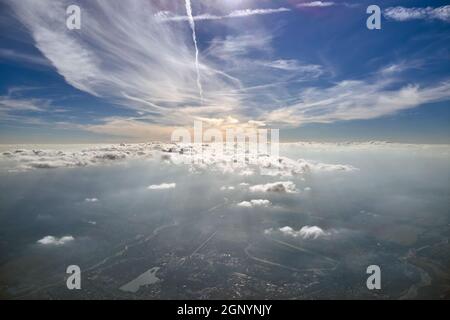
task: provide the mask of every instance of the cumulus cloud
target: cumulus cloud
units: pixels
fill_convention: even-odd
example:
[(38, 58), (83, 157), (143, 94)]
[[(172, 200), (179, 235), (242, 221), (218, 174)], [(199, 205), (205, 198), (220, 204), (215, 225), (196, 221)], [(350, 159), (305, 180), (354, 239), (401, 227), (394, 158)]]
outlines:
[(14, 149), (0, 154), (0, 160), (13, 161), (16, 170), (43, 169), (50, 169), (66, 167), (82, 167), (99, 165), (113, 163), (133, 159), (147, 159), (152, 157), (152, 152), (161, 145), (156, 144), (128, 144), (102, 145), (94, 147), (90, 147), (73, 150), (37, 149)]
[[(119, 163), (129, 160), (161, 160), (169, 164), (189, 166), (192, 172), (208, 171), (217, 171), (226, 174), (230, 173), (242, 176), (255, 175), (286, 177), (301, 175), (312, 172), (345, 171), (353, 171), (358, 169), (348, 165), (319, 163), (302, 159), (295, 160), (285, 157), (270, 156), (266, 154), (245, 154), (246, 161), (236, 161), (236, 150), (229, 150), (222, 153), (217, 152), (217, 146), (204, 144), (200, 149), (191, 144), (155, 143), (101, 145), (71, 150), (43, 149), (13, 149), (0, 153), (0, 161), (7, 165), (1, 168), (16, 171), (21, 171), (33, 169), (48, 169), (95, 166)], [(222, 189), (232, 190), (229, 185)]]
[(280, 181), (282, 182), (278, 182), (263, 184), (251, 186), (249, 189), (252, 192), (265, 192), (286, 193), (294, 193), (298, 192), (295, 185), (292, 181)]
[[(303, 227), (299, 230), (295, 230), (288, 226), (284, 226), (286, 227), (279, 228), (278, 231), (282, 234), (286, 236), (297, 238), (308, 239), (313, 239), (322, 238), (330, 234), (329, 233), (329, 232), (324, 231), (324, 230), (317, 226), (305, 226)], [(266, 234), (270, 234), (276, 232), (272, 229), (268, 229), (264, 231)]]
[(242, 207), (248, 208), (261, 207), (268, 207), (272, 204), (271, 203), (269, 200), (263, 199), (255, 199), (253, 200), (247, 201), (243, 201), (237, 204), (237, 206)]
[[(222, 144), (195, 146), (191, 144), (175, 145), (167, 144), (167, 147), (163, 149), (168, 153), (164, 155), (165, 161), (181, 164), (186, 164), (190, 165), (193, 171), (201, 171), (205, 170), (218, 171), (225, 174), (232, 173), (243, 176), (256, 175), (260, 175), (282, 177), (289, 177), (317, 171), (352, 171), (357, 169), (351, 166), (338, 164), (328, 164), (315, 162), (302, 159), (295, 160), (285, 157), (274, 156), (259, 152), (253, 152), (245, 153), (245, 162), (244, 159), (244, 153), (237, 150), (223, 148)], [(242, 161), (237, 160), (240, 156)]]
[(418, 8), (414, 7), (412, 8), (400, 7), (402, 6), (395, 7), (391, 7), (384, 10), (384, 15), (386, 18), (398, 21), (423, 20), (440, 20), (446, 22), (450, 22), (450, 4), (445, 6), (437, 7), (438, 8), (428, 7)]
[(151, 185), (146, 189), (153, 190), (161, 190), (174, 189), (176, 187), (176, 183), (161, 183), (163, 184), (155, 185)]
[(63, 245), (74, 240), (74, 237), (72, 236), (64, 236), (60, 238), (59, 238), (52, 236), (47, 236), (37, 241), (38, 244), (47, 245), (57, 245), (55, 246)]

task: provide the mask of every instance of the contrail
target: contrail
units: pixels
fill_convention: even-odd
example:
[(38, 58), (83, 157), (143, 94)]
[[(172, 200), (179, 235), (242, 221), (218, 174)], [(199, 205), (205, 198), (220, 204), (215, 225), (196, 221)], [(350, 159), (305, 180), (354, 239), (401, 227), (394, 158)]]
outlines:
[(195, 28), (195, 22), (192, 13), (191, 1), (189, 0), (185, 0), (186, 10), (188, 18), (189, 23), (192, 31), (192, 36), (195, 48), (195, 62), (197, 77), (197, 84), (200, 96), (201, 101), (203, 101), (203, 91), (200, 78), (199, 59), (199, 53), (197, 43)]

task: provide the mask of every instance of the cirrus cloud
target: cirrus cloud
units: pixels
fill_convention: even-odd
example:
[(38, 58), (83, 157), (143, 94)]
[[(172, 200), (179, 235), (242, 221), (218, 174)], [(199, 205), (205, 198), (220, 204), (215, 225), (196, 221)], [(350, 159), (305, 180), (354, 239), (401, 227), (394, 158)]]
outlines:
[(384, 16), (389, 19), (399, 21), (422, 20), (440, 20), (446, 22), (450, 22), (450, 4), (445, 6), (437, 7), (436, 8), (430, 7), (417, 8), (417, 7), (410, 8), (398, 6), (399, 7), (391, 7), (384, 10)]
[[(291, 11), (290, 9), (282, 7), (274, 9), (245, 9), (232, 11), (231, 13), (224, 15), (200, 14), (192, 17), (196, 21), (211, 20), (218, 20), (230, 18), (235, 18), (252, 16), (257, 15), (264, 15)], [(155, 14), (155, 16), (158, 20), (163, 22), (170, 21), (188, 21), (190, 17), (175, 15), (169, 11), (160, 11)]]
[(297, 4), (297, 7), (305, 7), (309, 8), (318, 7), (327, 7), (334, 6), (335, 4), (334, 2), (328, 1), (313, 1), (309, 2), (306, 2)]

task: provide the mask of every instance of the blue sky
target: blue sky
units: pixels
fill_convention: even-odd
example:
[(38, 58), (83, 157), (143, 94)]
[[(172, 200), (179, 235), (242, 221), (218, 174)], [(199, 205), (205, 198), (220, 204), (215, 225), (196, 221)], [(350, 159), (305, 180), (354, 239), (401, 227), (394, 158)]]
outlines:
[[(450, 52), (450, 8), (445, 1), (336, 1), (192, 0), (192, 11), (199, 54), (197, 70), (193, 37), (186, 11), (185, 1), (111, 1), (0, 0), (0, 143), (91, 142), (167, 140), (175, 127), (192, 127), (194, 119), (216, 126), (270, 127), (279, 129), (283, 140), (386, 140), (412, 142), (448, 143), (450, 136)], [(366, 25), (366, 8), (371, 4), (378, 4), (383, 11), (382, 30), (367, 30)], [(65, 9), (70, 4), (78, 4), (81, 9), (81, 30), (67, 30)]]

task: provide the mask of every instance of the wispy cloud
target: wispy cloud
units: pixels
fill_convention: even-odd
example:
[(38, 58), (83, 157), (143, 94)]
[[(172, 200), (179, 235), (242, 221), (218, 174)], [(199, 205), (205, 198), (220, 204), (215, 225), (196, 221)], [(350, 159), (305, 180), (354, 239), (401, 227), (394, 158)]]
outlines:
[(280, 59), (272, 61), (255, 61), (262, 66), (278, 70), (287, 71), (293, 71), (304, 74), (308, 74), (308, 76), (312, 78), (320, 76), (324, 73), (322, 66), (309, 64), (303, 65), (299, 61), (292, 59), (287, 60), (283, 59)]
[(386, 18), (398, 21), (423, 20), (440, 20), (446, 22), (450, 22), (450, 5), (435, 8), (431, 7), (417, 8), (410, 8), (398, 6), (399, 7), (391, 7), (384, 10), (384, 15)]
[(305, 2), (297, 4), (297, 7), (327, 7), (334, 6), (335, 4), (335, 2), (327, 1), (312, 1), (310, 2)]
[(444, 101), (450, 99), (450, 82), (446, 81), (425, 87), (414, 84), (404, 85), (397, 89), (389, 89), (393, 82), (390, 78), (374, 80), (373, 83), (360, 80), (342, 81), (328, 88), (310, 88), (305, 90), (300, 94), (299, 101), (287, 107), (268, 112), (264, 117), (268, 122), (283, 124), (289, 124), (295, 126), (307, 123), (328, 123), (343, 120), (372, 119), (387, 115), (391, 115), (403, 110), (413, 108), (426, 103)]
[(317, 8), (342, 7), (351, 8), (356, 8), (361, 6), (363, 4), (357, 3), (344, 2), (324, 1), (305, 1), (300, 3), (299, 3), (295, 6), (300, 9)]
[[(277, 13), (288, 12), (292, 10), (282, 7), (274, 9), (251, 9), (235, 10), (228, 14), (224, 15), (201, 14), (193, 17), (194, 21), (211, 20), (219, 20), (232, 18), (236, 18), (247, 17), (257, 15), (265, 15)], [(169, 11), (160, 11), (155, 14), (155, 16), (158, 20), (163, 22), (170, 21), (188, 21), (189, 17), (187, 16), (183, 16), (175, 15)]]
[[(30, 31), (38, 48), (70, 85), (101, 98), (105, 98), (142, 113), (142, 121), (123, 119), (104, 120), (104, 124), (86, 126), (87, 130), (99, 132), (120, 131), (117, 126), (118, 122), (132, 126), (133, 131), (147, 132), (152, 130), (150, 122), (162, 125), (170, 125), (191, 124), (194, 118), (200, 116), (209, 117), (213, 115), (242, 115), (241, 107), (247, 96), (241, 92), (241, 81), (235, 77), (231, 76), (216, 63), (208, 60), (207, 55), (200, 53), (199, 63), (195, 64), (196, 56), (191, 40), (186, 35), (187, 24), (161, 24), (161, 18), (165, 16), (156, 5), (149, 2), (135, 1), (130, 4), (118, 3), (113, 6), (103, 1), (89, 2), (89, 10), (84, 10), (82, 28), (75, 38), (75, 32), (67, 30), (65, 26), (65, 15), (59, 15), (70, 2), (66, 0), (57, 2), (48, 0), (36, 1), (25, 0), (20, 2), (9, 1), (17, 16)], [(231, 12), (227, 17), (243, 17), (289, 11), (286, 7), (275, 9), (260, 9), (238, 10)], [(201, 74), (203, 98), (199, 100), (197, 68)], [(250, 42), (255, 38), (249, 36), (245, 41)]]
[[(105, 1), (89, 2), (89, 10), (83, 11), (83, 23), (80, 32), (68, 30), (65, 26), (65, 15), (60, 14), (70, 2), (65, 0), (56, 2), (48, 0), (36, 1), (25, 0), (20, 2), (9, 1), (16, 15), (31, 32), (37, 47), (69, 84), (78, 89), (96, 96), (112, 100), (128, 108), (160, 115), (156, 120), (163, 124), (192, 122), (190, 115), (183, 113), (182, 108), (187, 106), (200, 107), (197, 86), (197, 78), (194, 52), (192, 43), (185, 33), (187, 25), (162, 24), (156, 19), (152, 19), (158, 8), (150, 2), (134, 1), (130, 3), (117, 2), (113, 5)], [(235, 82), (223, 72), (217, 70), (204, 59), (200, 59), (200, 66), (205, 94), (202, 108), (207, 108), (210, 113), (228, 113), (239, 105), (239, 99), (236, 95), (226, 94), (235, 88)]]
[(16, 61), (42, 66), (47, 66), (45, 67), (51, 66), (50, 62), (41, 56), (20, 52), (15, 51), (15, 50), (4, 48), (0, 48), (0, 57), (4, 59)]
[(203, 55), (210, 56), (224, 60), (229, 60), (234, 57), (245, 57), (252, 52), (264, 52), (271, 49), (272, 36), (269, 34), (265, 34), (256, 32), (254, 33), (244, 33), (237, 35), (228, 35), (225, 37), (216, 37), (211, 40), (209, 47), (205, 51)]
[(42, 112), (46, 110), (50, 104), (50, 101), (45, 99), (29, 98), (22, 98), (12, 97), (8, 95), (4, 96), (0, 96), (0, 111), (14, 112), (21, 111), (27, 111)]
[(0, 111), (5, 113), (12, 114), (23, 111), (40, 112), (48, 111), (52, 104), (52, 100), (41, 98), (36, 98), (30, 97), (29, 93), (34, 90), (38, 90), (40, 88), (30, 87), (10, 87), (5, 95), (0, 95)]
[[(235, 10), (228, 13), (223, 7), (218, 9), (209, 1), (199, 2), (192, 8), (194, 21), (218, 19), (232, 31), (224, 35), (212, 34), (207, 42), (202, 38), (203, 30), (196, 36), (199, 43), (199, 58), (196, 66), (196, 54), (186, 16), (180, 14), (181, 3), (165, 11), (166, 7), (151, 1), (116, 2), (112, 5), (109, 1), (89, 1), (89, 10), (84, 10), (81, 31), (70, 31), (65, 26), (65, 15), (58, 14), (71, 2), (67, 0), (57, 1), (8, 0), (18, 19), (26, 26), (33, 38), (36, 46), (69, 85), (128, 109), (133, 115), (121, 116), (107, 115), (94, 123), (79, 125), (84, 130), (97, 133), (166, 140), (175, 126), (191, 126), (195, 119), (215, 119), (223, 122), (230, 117), (237, 120), (236, 124), (273, 125), (298, 126), (305, 123), (377, 118), (428, 103), (450, 99), (448, 79), (433, 83), (398, 81), (398, 71), (405, 68), (389, 64), (374, 79), (361, 78), (355, 79), (340, 77), (338, 82), (316, 82), (329, 76), (330, 71), (318, 62), (303, 62), (300, 55), (281, 54), (274, 47), (276, 31), (261, 24), (261, 19), (249, 19), (253, 28), (238, 32), (232, 27), (240, 21), (232, 18), (288, 12), (289, 8)], [(0, 108), (34, 108), (36, 112), (45, 107), (45, 101), (15, 101), (16, 97), (3, 96), (0, 100)], [(448, 6), (424, 10), (428, 13), (417, 16), (446, 20), (448, 16)], [(305, 7), (327, 7), (347, 4), (333, 1), (310, 1), (299, 3)], [(384, 12), (398, 19), (404, 11), (391, 9)], [(203, 99), (199, 98), (197, 67), (201, 77)], [(160, 23), (171, 19), (182, 23)], [(195, 14), (199, 7), (204, 14)], [(11, 56), (11, 51), (2, 53)]]
[(52, 128), (74, 128), (78, 125), (63, 120), (67, 116), (63, 114), (67, 111), (64, 107), (59, 106), (58, 103), (51, 98), (46, 98), (42, 97), (37, 98), (38, 94), (42, 89), (41, 87), (33, 87), (22, 86), (18, 87), (10, 87), (4, 95), (0, 95), (0, 123), (6, 123), (14, 125), (41, 126), (39, 127), (51, 125)]

